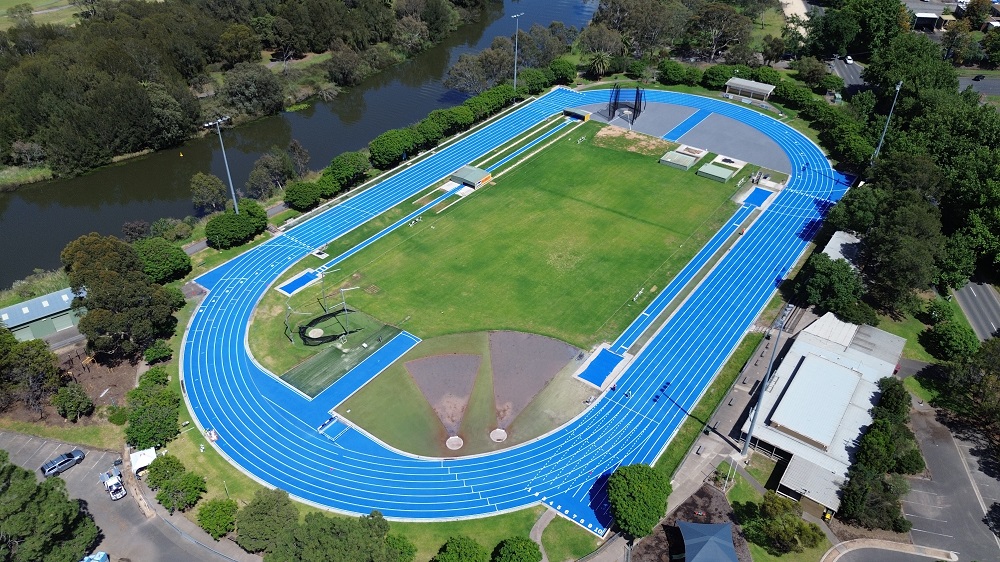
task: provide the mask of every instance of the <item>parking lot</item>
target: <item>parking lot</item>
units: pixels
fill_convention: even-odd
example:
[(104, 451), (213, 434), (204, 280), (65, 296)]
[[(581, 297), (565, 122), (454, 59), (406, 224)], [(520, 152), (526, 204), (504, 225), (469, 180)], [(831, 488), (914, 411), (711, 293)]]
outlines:
[[(197, 544), (187, 537), (174, 530), (168, 520), (158, 517), (147, 519), (139, 508), (131, 494), (118, 501), (112, 501), (99, 480), (100, 473), (109, 469), (120, 454), (80, 447), (86, 454), (84, 461), (62, 473), (70, 497), (82, 500), (82, 507), (90, 512), (101, 531), (102, 538), (97, 550), (108, 552), (113, 561), (151, 562), (189, 560), (224, 561), (231, 560)], [(62, 453), (72, 451), (77, 446), (20, 434), (0, 431), (0, 448), (9, 451), (11, 462), (33, 472), (41, 480), (40, 468), (43, 463)], [(183, 517), (176, 514), (173, 518)]]
[[(903, 499), (903, 512), (913, 524), (911, 535), (914, 544), (958, 552), (960, 561), (997, 560), (1000, 556), (1000, 542), (983, 520), (987, 506), (980, 487), (972, 484), (996, 484), (995, 480), (979, 472), (977, 465), (968, 463), (968, 448), (963, 448), (948, 429), (937, 420), (933, 409), (921, 404), (912, 416), (913, 428), (918, 440), (930, 474), (929, 478), (910, 478), (911, 491)], [(996, 488), (987, 488), (991, 493)]]

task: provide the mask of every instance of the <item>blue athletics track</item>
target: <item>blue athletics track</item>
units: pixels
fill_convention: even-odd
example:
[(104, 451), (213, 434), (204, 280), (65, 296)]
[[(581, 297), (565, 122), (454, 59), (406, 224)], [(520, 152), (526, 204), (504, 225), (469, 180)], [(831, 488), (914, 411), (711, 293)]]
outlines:
[(247, 331), (253, 309), (277, 277), (307, 254), (403, 201), (563, 108), (606, 102), (608, 91), (575, 92), (559, 88), (527, 104), (337, 206), (252, 249), (196, 279), (209, 292), (190, 319), (181, 354), (181, 374), (188, 402), (201, 429), (218, 431), (217, 448), (244, 471), (266, 485), (280, 487), (298, 499), (343, 513), (365, 514), (376, 508), (389, 518), (404, 520), (439, 520), (487, 516), (542, 502), (600, 536), (612, 525), (605, 494), (607, 476), (620, 464), (653, 463), (801, 253), (819, 226), (823, 214), (848, 188), (816, 146), (797, 131), (759, 112), (720, 100), (671, 92), (649, 91), (648, 102), (673, 104), (728, 116), (763, 131), (783, 149), (792, 164), (792, 177), (785, 188), (660, 330), (648, 341), (616, 381), (616, 390), (603, 393), (588, 409), (567, 424), (535, 440), (495, 453), (456, 459), (423, 458), (395, 450), (341, 420), (329, 419), (333, 401), (324, 404), (322, 393), (312, 402), (260, 367), (247, 351)]

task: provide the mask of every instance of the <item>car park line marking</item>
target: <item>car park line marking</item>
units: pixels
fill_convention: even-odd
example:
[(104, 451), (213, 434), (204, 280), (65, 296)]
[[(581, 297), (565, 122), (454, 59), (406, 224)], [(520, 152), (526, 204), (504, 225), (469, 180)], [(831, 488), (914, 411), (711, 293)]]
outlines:
[(911, 531), (916, 532), (921, 532), (934, 535), (950, 538), (955, 538), (951, 535), (934, 532), (916, 528), (912, 528)]
[(945, 523), (949, 522), (947, 520), (929, 517), (911, 513), (907, 513), (903, 512), (906, 517), (916, 517)]

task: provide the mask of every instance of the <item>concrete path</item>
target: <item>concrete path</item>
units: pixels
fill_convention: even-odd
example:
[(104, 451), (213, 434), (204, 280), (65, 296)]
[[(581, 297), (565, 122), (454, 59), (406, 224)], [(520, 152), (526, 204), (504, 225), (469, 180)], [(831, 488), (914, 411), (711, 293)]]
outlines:
[(542, 562), (549, 562), (542, 541), (542, 536), (545, 529), (548, 525), (557, 515), (555, 511), (551, 509), (546, 509), (533, 526), (529, 534), (529, 538), (539, 545), (542, 555)]
[(830, 548), (820, 562), (834, 562), (848, 552), (861, 549), (874, 549), (906, 553), (922, 556), (939, 560), (958, 561), (958, 556), (954, 552), (921, 546), (876, 539), (858, 539), (839, 543)]

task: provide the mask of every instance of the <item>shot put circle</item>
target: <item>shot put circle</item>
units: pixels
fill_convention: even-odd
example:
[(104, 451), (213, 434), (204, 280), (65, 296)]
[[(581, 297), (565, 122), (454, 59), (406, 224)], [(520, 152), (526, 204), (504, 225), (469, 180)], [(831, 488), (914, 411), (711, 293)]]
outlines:
[(464, 443), (463, 439), (458, 436), (450, 436), (446, 441), (446, 447), (450, 450), (458, 450), (463, 447)]
[(498, 428), (491, 431), (490, 436), (491, 440), (497, 443), (505, 441), (508, 437), (507, 433), (504, 429)]
[(307, 333), (308, 337), (312, 338), (316, 338), (323, 337), (324, 333), (323, 329), (319, 328), (311, 328)]

